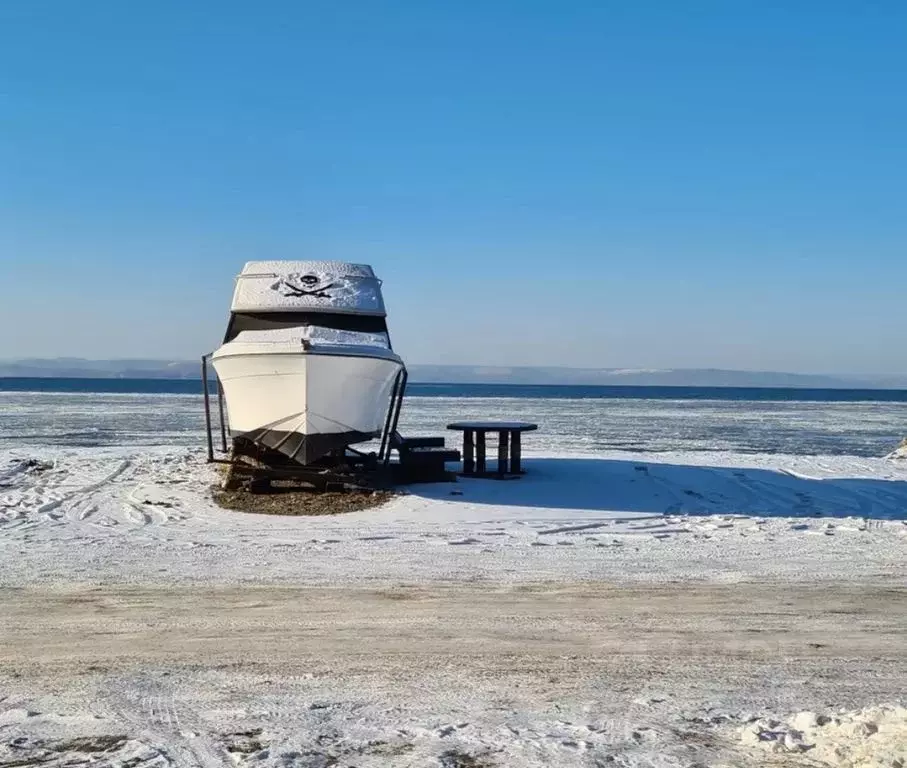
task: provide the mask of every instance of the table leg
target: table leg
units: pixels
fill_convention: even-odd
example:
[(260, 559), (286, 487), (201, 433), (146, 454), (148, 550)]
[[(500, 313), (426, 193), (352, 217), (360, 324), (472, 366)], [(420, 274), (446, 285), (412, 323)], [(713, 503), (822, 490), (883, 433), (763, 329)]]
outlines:
[(510, 469), (513, 474), (521, 474), (521, 433), (517, 431), (511, 432), (511, 465)]
[(474, 474), (475, 470), (474, 451), (474, 434), (472, 430), (464, 430), (463, 437), (463, 452), (464, 460), (463, 473), (466, 475)]
[(486, 471), (486, 435), (485, 431), (476, 431), (476, 474), (484, 474)]
[(499, 435), (498, 456), (497, 473), (500, 475), (506, 475), (508, 471), (509, 433), (507, 430), (500, 430)]

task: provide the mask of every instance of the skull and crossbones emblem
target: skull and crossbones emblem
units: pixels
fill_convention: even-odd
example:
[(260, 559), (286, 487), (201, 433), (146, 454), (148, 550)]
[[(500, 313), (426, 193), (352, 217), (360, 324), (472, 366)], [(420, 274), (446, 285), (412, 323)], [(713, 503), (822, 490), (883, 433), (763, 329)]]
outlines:
[(335, 283), (322, 284), (322, 278), (310, 273), (304, 274), (293, 273), (282, 278), (272, 286), (272, 290), (280, 290), (284, 296), (293, 297), (332, 298), (326, 291), (335, 286)]

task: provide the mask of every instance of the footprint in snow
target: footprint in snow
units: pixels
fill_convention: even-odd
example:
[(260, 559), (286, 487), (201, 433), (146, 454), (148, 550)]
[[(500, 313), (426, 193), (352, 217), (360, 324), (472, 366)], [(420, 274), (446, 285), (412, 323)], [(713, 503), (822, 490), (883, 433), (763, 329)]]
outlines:
[(0, 725), (10, 725), (22, 723), (40, 715), (39, 712), (34, 711), (23, 708), (13, 708), (0, 713)]

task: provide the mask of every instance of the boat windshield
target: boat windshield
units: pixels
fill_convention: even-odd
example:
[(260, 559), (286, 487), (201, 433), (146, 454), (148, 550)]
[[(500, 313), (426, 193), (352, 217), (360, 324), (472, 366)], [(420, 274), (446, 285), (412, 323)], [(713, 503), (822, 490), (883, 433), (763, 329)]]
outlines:
[(382, 336), (390, 347), (389, 335), (385, 318), (377, 316), (317, 312), (303, 313), (297, 312), (264, 312), (260, 313), (232, 313), (224, 340), (224, 344), (233, 340), (243, 331), (262, 331), (310, 327), (378, 335)]

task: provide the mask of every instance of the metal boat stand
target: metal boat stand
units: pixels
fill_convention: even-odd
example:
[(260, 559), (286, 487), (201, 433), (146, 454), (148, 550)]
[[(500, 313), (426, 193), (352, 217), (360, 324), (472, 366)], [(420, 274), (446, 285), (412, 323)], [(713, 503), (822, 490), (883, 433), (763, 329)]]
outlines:
[[(201, 370), (204, 400), (206, 429), (207, 453), (207, 459), (209, 463), (215, 462), (214, 439), (213, 441), (209, 382), (208, 373), (208, 361), (211, 356), (210, 353), (201, 357)], [(217, 405), (219, 417), (221, 444), (221, 449), (224, 454), (228, 453), (226, 420), (223, 402), (223, 390), (219, 378), (215, 377), (217, 381)]]

